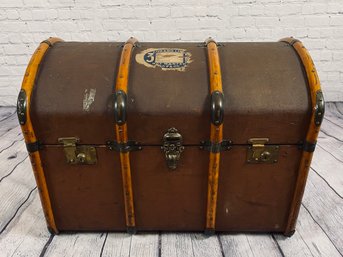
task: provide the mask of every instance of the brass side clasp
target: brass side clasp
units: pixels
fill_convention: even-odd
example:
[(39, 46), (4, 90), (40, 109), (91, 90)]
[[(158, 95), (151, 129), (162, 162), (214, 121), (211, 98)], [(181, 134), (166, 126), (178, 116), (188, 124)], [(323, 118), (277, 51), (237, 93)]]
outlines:
[(86, 145), (77, 145), (78, 141), (79, 143), (79, 138), (73, 137), (65, 137), (63, 138), (59, 138), (58, 141), (59, 143), (63, 144), (64, 151), (66, 159), (68, 164), (76, 165), (77, 164), (91, 165), (97, 163), (97, 158), (96, 151), (95, 147)]
[(248, 147), (247, 160), (248, 163), (276, 163), (278, 160), (279, 150), (279, 146), (277, 145), (266, 145), (267, 142), (268, 144), (269, 139), (267, 138), (252, 138), (247, 141), (252, 145)]

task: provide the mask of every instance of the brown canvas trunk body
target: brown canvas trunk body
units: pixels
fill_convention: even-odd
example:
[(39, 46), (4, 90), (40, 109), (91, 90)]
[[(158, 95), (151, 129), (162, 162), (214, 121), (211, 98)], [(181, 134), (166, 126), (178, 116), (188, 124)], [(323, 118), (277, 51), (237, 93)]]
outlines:
[[(230, 150), (221, 151), (215, 231), (291, 232), (288, 226), (292, 202), (299, 177), (299, 168), (304, 150), (300, 147), (305, 142), (312, 114), (311, 94), (305, 69), (299, 56), (290, 43), (283, 42), (270, 43), (221, 43), (218, 47), (221, 69), (224, 100), (223, 139), (232, 141)], [(124, 195), (119, 152), (109, 149), (105, 142), (116, 140), (114, 105), (114, 89), (123, 43), (96, 43), (58, 42), (49, 48), (39, 65), (32, 93), (29, 113), (35, 135), (39, 143), (39, 152), (57, 231), (126, 231)], [(206, 226), (209, 152), (200, 148), (200, 141), (208, 141), (210, 137), (210, 104), (208, 58), (205, 44), (196, 43), (140, 43), (133, 49), (127, 93), (127, 126), (129, 139), (140, 143), (142, 150), (130, 152), (131, 174), (135, 215), (135, 226), (138, 231), (204, 231)], [(79, 138), (78, 146), (92, 146), (96, 148), (97, 163), (89, 165), (67, 164), (64, 147), (58, 139), (66, 137)], [(182, 135), (184, 150), (175, 170), (169, 169), (162, 149), (164, 133), (173, 126)], [(251, 138), (269, 138), (268, 145), (278, 147), (278, 155), (273, 163), (248, 163), (247, 158)], [(170, 49), (182, 49), (184, 60), (180, 60), (179, 52)], [(156, 59), (152, 63), (148, 53)]]

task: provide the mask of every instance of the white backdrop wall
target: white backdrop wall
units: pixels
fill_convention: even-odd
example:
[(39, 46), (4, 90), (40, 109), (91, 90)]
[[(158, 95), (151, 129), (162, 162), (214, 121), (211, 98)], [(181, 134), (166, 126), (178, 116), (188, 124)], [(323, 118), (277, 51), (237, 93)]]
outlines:
[(202, 41), (210, 35), (218, 41), (275, 41), (286, 36), (293, 36), (301, 40), (310, 51), (318, 69), (324, 92), (327, 101), (343, 101), (343, 0), (200, 0), (128, 0), (124, 1), (112, 0), (0, 0), (0, 106), (15, 105), (16, 99), (25, 69), (31, 55), (40, 42), (50, 36), (58, 36), (65, 40), (84, 41), (126, 41), (128, 37), (135, 36), (141, 41)]

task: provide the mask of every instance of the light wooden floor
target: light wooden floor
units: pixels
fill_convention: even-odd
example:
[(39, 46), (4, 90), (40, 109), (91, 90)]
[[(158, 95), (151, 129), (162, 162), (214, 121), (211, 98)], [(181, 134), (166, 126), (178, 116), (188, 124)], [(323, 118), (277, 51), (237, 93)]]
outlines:
[(320, 135), (310, 173), (297, 225), (297, 232), (290, 238), (274, 234), (259, 235), (249, 234), (221, 234), (206, 238), (201, 234), (140, 234), (131, 236), (124, 233), (107, 233), (73, 234), (54, 236), (47, 231), (33, 175), (18, 124), (14, 108), (0, 108), (0, 256), (174, 256), (282, 256), (342, 256), (343, 252), (343, 104), (331, 104), (327, 104), (327, 111)]

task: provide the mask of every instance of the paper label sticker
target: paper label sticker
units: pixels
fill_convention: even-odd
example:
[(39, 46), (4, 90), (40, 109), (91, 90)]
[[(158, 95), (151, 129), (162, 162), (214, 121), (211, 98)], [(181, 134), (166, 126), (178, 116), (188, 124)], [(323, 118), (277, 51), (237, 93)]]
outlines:
[(184, 71), (188, 64), (192, 62), (191, 58), (191, 54), (184, 49), (174, 48), (150, 48), (145, 50), (144, 50), (136, 55), (136, 60), (139, 64), (143, 64), (147, 67), (154, 68), (159, 67), (165, 71), (171, 70), (178, 71)]

